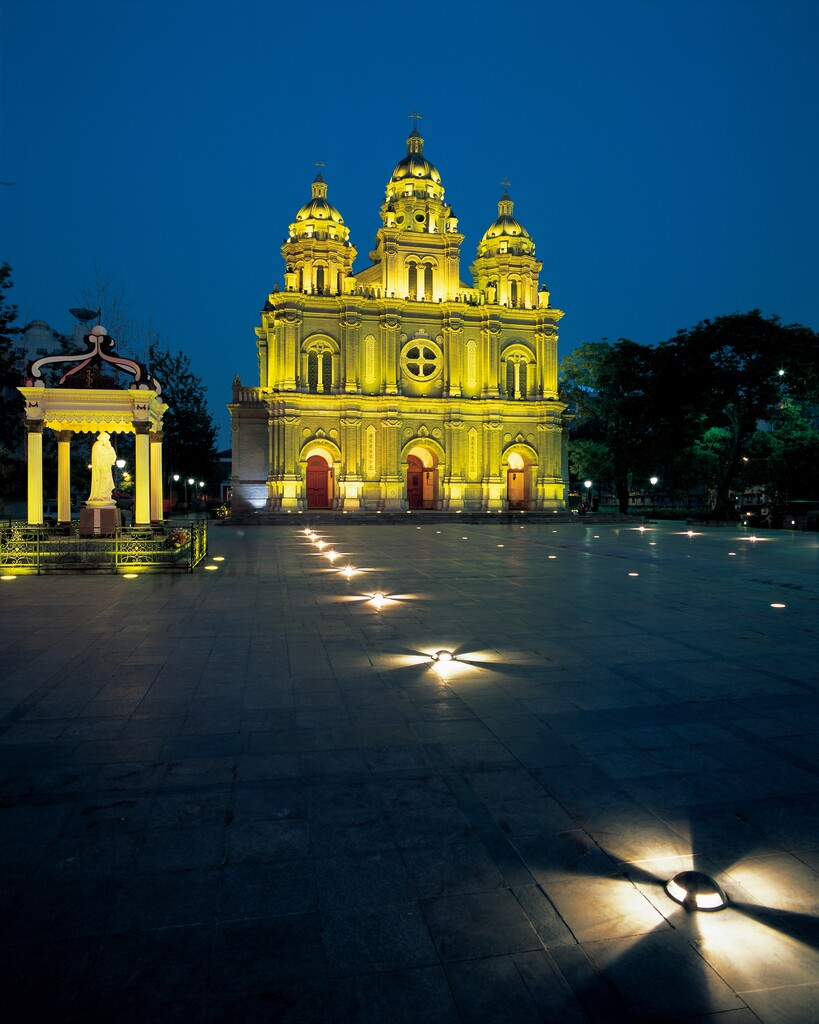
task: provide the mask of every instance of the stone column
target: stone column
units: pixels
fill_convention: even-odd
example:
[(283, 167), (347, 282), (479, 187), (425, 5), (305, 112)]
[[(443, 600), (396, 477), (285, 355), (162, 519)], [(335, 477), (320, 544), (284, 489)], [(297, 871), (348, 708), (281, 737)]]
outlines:
[(341, 334), (340, 341), (341, 361), (339, 371), (340, 389), (347, 393), (355, 393), (360, 391), (360, 368), (361, 356), (359, 342), (361, 319), (357, 313), (349, 311), (340, 319)]
[(70, 443), (74, 432), (69, 430), (57, 431), (58, 458), (57, 520), (61, 523), (68, 523), (71, 519), (70, 463)]
[(343, 509), (361, 509), (361, 497), (363, 485), (361, 462), (361, 416), (357, 411), (351, 410), (341, 417), (342, 435), (342, 455), (343, 477), (338, 480), (340, 497), (343, 499), (342, 504)]
[(42, 443), (43, 421), (26, 421), (27, 439), (28, 489), (27, 497), (29, 525), (43, 525), (43, 499), (42, 486), (43, 482), (42, 465)]
[(306, 508), (306, 483), (298, 467), (299, 448), (297, 430), (301, 417), (296, 412), (284, 407), (281, 419), (283, 448), (282, 457), (282, 508), (301, 509)]
[(484, 497), (487, 509), (499, 509), (504, 507), (505, 499), (505, 482), (501, 472), (501, 438), (502, 418), (498, 417), (484, 422), (485, 446), (485, 471)]
[(465, 464), (464, 447), (465, 422), (456, 415), (444, 422), (448, 470), (446, 478), (443, 482), (443, 508), (455, 510), (465, 508), (464, 494), (468, 478)]
[(149, 433), (150, 427), (148, 423), (136, 422), (134, 426), (136, 435), (135, 440), (135, 493), (134, 526), (146, 526), (150, 524), (151, 518), (150, 489), (150, 442)]
[(444, 387), (444, 397), (460, 397), (462, 389), (462, 367), (461, 354), (463, 342), (463, 327), (459, 318), (450, 315), (442, 328), (443, 338), (445, 372)]
[(150, 517), (152, 522), (161, 524), (164, 519), (163, 495), (164, 491), (162, 444), (164, 436), (162, 432), (155, 431), (150, 433)]
[(397, 408), (389, 408), (385, 417), (381, 421), (382, 428), (381, 437), (383, 452), (382, 464), (383, 468), (382, 485), (382, 492), (384, 503), (384, 509), (404, 509), (407, 503), (404, 494), (405, 487), (401, 472), (399, 430), (402, 421)]
[(396, 314), (385, 314), (381, 319), (381, 326), (383, 361), (385, 384), (385, 394), (393, 395), (398, 393), (397, 375), (398, 357), (398, 330), (400, 321)]
[(495, 321), (487, 318), (481, 326), (483, 365), (485, 388), (484, 397), (499, 397), (499, 373), (500, 363), (499, 346), (500, 328)]
[(277, 332), (283, 329), (284, 339), (284, 360), (280, 367), (279, 374), (281, 381), (280, 387), (286, 391), (295, 391), (297, 386), (297, 379), (300, 374), (300, 329), (303, 319), (301, 312), (296, 310), (281, 310), (277, 322)]

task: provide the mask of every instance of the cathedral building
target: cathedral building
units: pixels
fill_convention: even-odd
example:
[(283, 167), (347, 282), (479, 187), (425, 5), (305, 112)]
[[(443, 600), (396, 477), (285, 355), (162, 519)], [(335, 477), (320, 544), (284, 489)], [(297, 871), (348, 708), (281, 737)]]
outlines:
[(505, 192), (498, 205), (498, 214), (479, 241), (470, 285), (461, 281), (461, 234), (437, 170), (424, 154), (424, 141), (415, 127), (387, 184), (376, 241), (367, 268), (354, 272), (356, 252), (341, 213), (330, 203), (322, 174), (313, 181), (311, 199), (298, 210), (282, 247), (285, 280), (268, 297), (256, 329), (259, 371), (258, 387), (234, 380), (232, 402), (233, 508), (279, 511), (324, 508), (343, 510), (546, 510), (567, 508), (567, 405), (557, 391), (557, 324), (563, 313), (551, 306), (531, 236), (514, 216), (513, 202)]

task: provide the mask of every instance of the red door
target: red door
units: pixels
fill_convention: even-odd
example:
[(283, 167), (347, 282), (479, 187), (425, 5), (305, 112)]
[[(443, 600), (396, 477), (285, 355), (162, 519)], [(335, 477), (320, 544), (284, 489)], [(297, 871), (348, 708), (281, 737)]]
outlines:
[(312, 456), (307, 460), (306, 481), (307, 508), (329, 508), (329, 468), (324, 458), (320, 456)]
[(515, 469), (509, 468), (507, 475), (507, 497), (509, 509), (522, 509), (524, 506), (525, 495), (524, 482), (524, 471), (519, 469)]
[(407, 491), (408, 504), (409, 508), (419, 508), (423, 507), (423, 465), (417, 457), (410, 455), (408, 458)]

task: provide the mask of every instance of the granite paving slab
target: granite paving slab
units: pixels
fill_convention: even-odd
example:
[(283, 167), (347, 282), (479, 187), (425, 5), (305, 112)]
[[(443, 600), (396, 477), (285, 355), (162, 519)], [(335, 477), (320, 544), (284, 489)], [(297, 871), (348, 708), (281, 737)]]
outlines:
[[(690, 530), (683, 524), (422, 521), (369, 526), (326, 515), (317, 527), (361, 572), (347, 580), (320, 555), (301, 530), (311, 516), (293, 514), (292, 523), (267, 527), (213, 525), (208, 563), (219, 568), (176, 577), (21, 577), (0, 583), (0, 914), (0, 1012), (4, 1021), (355, 1022), (477, 1022), (814, 1024), (819, 1015), (819, 547), (816, 534), (767, 531), (763, 543), (738, 529)], [(728, 908), (711, 915), (685, 911), (663, 889), (670, 875), (693, 866), (714, 873), (728, 894)], [(376, 588), (387, 596), (379, 611), (370, 599)]]

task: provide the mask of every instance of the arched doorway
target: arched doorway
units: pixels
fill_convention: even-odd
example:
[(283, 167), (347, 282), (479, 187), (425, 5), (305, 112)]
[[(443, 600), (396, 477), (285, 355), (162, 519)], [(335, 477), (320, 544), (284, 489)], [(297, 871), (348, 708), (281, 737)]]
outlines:
[(324, 457), (317, 455), (312, 455), (307, 459), (306, 478), (307, 508), (330, 508), (331, 469)]
[(424, 507), (424, 468), (420, 458), (414, 455), (409, 455), (407, 459), (408, 470), (407, 471), (407, 499), (409, 508), (420, 508)]
[(523, 457), (518, 452), (511, 452), (507, 458), (507, 500), (509, 509), (521, 509), (525, 507), (526, 495), (525, 465)]

